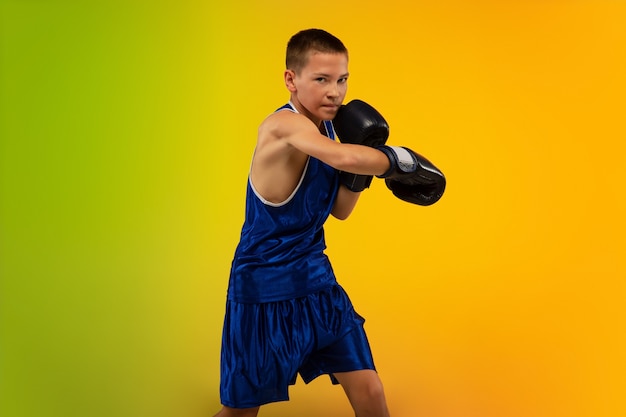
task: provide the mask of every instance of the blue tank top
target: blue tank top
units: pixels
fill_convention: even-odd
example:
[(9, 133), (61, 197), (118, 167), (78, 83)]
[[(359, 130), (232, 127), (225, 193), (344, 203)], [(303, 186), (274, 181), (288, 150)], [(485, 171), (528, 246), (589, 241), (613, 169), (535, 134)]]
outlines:
[[(231, 269), (228, 290), (228, 300), (245, 303), (258, 303), (284, 300), (304, 296), (336, 284), (336, 279), (329, 260), (324, 252), (326, 248), (323, 225), (329, 216), (337, 195), (339, 183), (337, 170), (313, 157), (309, 157), (299, 183), (286, 201), (276, 204), (265, 201), (256, 191), (249, 177), (247, 186), (245, 218), (239, 243), (236, 249)], [(334, 141), (335, 135), (331, 121), (324, 121), (327, 136)], [(297, 111), (292, 105), (287, 104), (277, 110)]]

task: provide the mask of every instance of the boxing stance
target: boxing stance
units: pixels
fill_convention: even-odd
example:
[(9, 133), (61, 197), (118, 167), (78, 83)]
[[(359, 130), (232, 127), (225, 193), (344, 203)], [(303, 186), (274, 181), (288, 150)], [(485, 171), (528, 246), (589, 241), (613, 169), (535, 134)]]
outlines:
[[(348, 53), (340, 40), (320, 29), (309, 29), (295, 34), (288, 43), (284, 81), (290, 96), (289, 102), (272, 113), (261, 123), (246, 185), (245, 219), (232, 263), (227, 292), (222, 340), (220, 398), (223, 408), (217, 415), (221, 417), (256, 416), (262, 404), (289, 400), (288, 390), (299, 374), (306, 383), (322, 375), (328, 375), (333, 384), (341, 384), (357, 417), (389, 417), (386, 400), (364, 327), (364, 318), (358, 314), (346, 292), (338, 282), (325, 249), (324, 223), (331, 216), (341, 220), (346, 219), (354, 208), (362, 191), (369, 186), (374, 175), (383, 177), (397, 194), (408, 201), (427, 202), (434, 195), (428, 190), (439, 172), (413, 153), (409, 159), (403, 149), (386, 146), (389, 128), (383, 117), (369, 105), (357, 101), (341, 107), (346, 94), (348, 74)], [(342, 143), (335, 140), (335, 127), (341, 135)], [(435, 181), (441, 192), (441, 178)]]

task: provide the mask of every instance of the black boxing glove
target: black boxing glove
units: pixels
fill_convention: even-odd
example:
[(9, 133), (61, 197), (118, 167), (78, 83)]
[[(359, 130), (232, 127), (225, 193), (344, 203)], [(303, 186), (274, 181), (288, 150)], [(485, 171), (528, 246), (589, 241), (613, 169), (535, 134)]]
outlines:
[(443, 195), (446, 185), (446, 180), (441, 171), (425, 158), (406, 147), (386, 146), (387, 145), (376, 148), (387, 156), (390, 162), (390, 168), (383, 174), (377, 177), (384, 178), (388, 189), (390, 189), (395, 196), (404, 201), (414, 204), (425, 206), (431, 205), (437, 202)]
[[(340, 107), (333, 121), (334, 128), (341, 142), (369, 146), (375, 148), (385, 144), (389, 135), (389, 126), (381, 114), (370, 105), (358, 99), (352, 101), (347, 104)], [(360, 192), (369, 187), (373, 178), (373, 175), (361, 175), (341, 171), (340, 174), (340, 182), (353, 192)]]

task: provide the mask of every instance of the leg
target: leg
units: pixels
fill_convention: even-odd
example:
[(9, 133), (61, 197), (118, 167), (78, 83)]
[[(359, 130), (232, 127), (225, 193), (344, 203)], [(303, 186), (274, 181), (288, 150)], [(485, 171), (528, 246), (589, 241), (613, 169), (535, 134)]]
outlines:
[(259, 407), (251, 408), (240, 409), (228, 407), (224, 406), (214, 417), (256, 417), (259, 411)]
[(355, 412), (355, 417), (389, 417), (389, 412), (387, 406), (382, 383), (377, 373), (372, 370), (361, 370), (355, 371), (333, 374), (342, 386)]

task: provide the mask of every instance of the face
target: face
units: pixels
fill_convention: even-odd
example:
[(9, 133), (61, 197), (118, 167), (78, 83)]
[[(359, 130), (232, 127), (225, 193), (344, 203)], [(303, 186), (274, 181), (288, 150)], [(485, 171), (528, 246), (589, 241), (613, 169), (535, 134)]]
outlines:
[(298, 74), (291, 70), (285, 71), (285, 80), (287, 87), (291, 93), (291, 100), (299, 112), (305, 115), (318, 124), (323, 120), (330, 120), (334, 118), (347, 93), (348, 65), (348, 59), (345, 53), (328, 53), (312, 52), (307, 63)]

